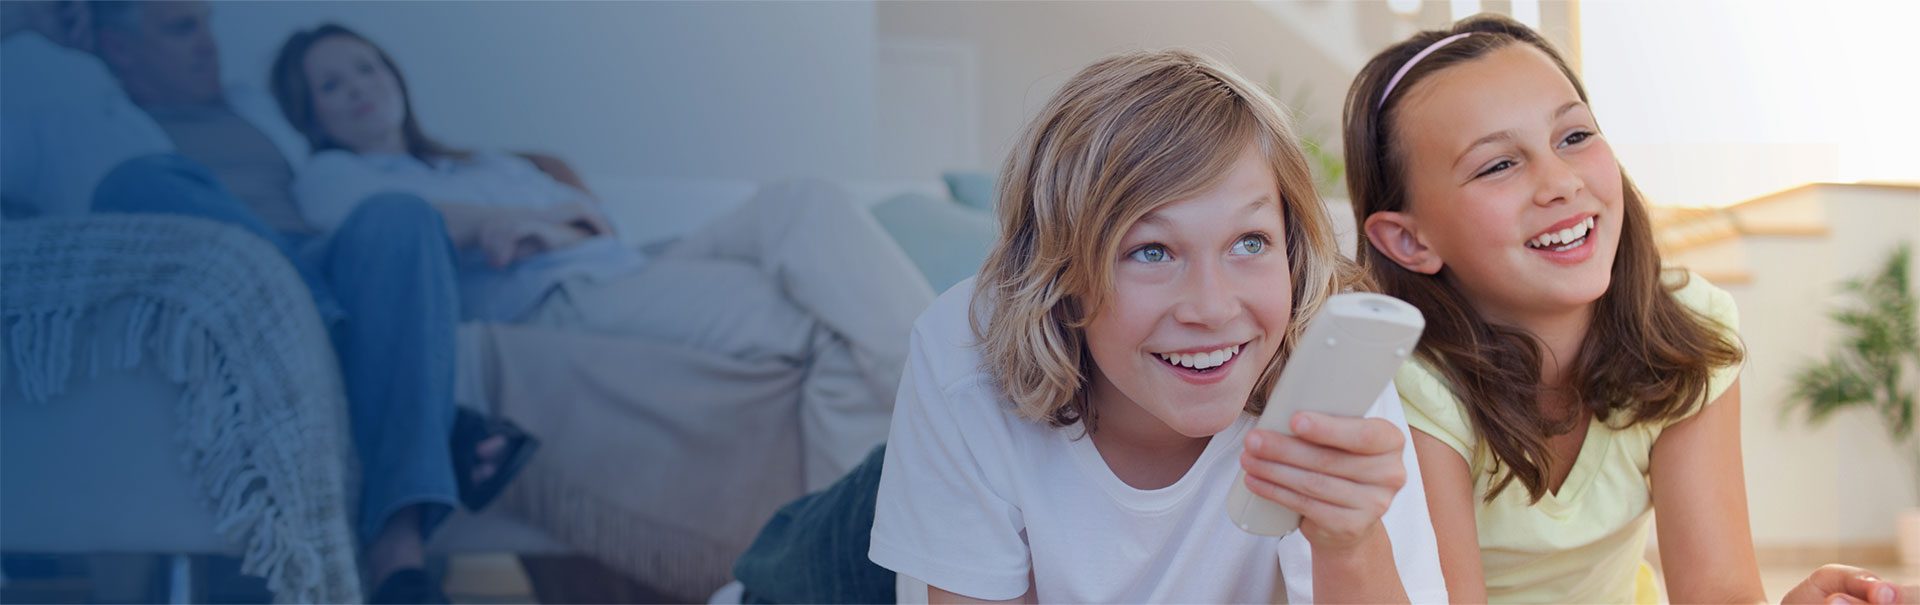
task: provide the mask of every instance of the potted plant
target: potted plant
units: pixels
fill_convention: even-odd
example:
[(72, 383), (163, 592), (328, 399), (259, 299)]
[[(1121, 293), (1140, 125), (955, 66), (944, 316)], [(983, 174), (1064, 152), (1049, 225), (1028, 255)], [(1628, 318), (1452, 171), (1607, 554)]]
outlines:
[[(1794, 377), (1790, 410), (1803, 409), (1810, 424), (1817, 426), (1835, 412), (1856, 408), (1866, 409), (1878, 415), (1892, 440), (1907, 456), (1915, 476), (1920, 478), (1920, 439), (1914, 438), (1917, 386), (1920, 375), (1920, 309), (1910, 282), (1911, 245), (1903, 243), (1876, 273), (1846, 282), (1844, 290), (1852, 299), (1852, 305), (1832, 312), (1829, 317), (1841, 327), (1842, 335), (1838, 345), (1824, 360), (1802, 368)], [(1898, 517), (1896, 541), (1902, 565), (1920, 569), (1920, 498)]]

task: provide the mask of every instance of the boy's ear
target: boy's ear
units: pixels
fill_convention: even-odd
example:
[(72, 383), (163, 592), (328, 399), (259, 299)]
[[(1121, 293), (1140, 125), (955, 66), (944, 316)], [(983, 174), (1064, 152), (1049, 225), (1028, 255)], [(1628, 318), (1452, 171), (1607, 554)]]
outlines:
[(1417, 222), (1412, 215), (1401, 212), (1377, 212), (1367, 217), (1363, 227), (1370, 245), (1389, 259), (1410, 271), (1430, 275), (1436, 274), (1444, 265), (1444, 261), (1428, 246), (1419, 232)]

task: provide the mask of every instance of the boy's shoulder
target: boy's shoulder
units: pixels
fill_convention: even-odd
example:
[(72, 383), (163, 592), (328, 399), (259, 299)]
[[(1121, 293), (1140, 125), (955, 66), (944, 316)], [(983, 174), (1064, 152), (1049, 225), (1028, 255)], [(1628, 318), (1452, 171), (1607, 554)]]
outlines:
[(974, 304), (975, 278), (968, 278), (959, 282), (938, 297), (915, 321), (911, 364), (923, 364), (919, 371), (943, 395), (941, 399), (954, 413), (992, 417), (1010, 416), (1005, 409), (1009, 404), (996, 386), (980, 352), (980, 340), (973, 328), (971, 317), (977, 315), (984, 321), (985, 316)]
[(916, 320), (914, 326), (915, 337), (925, 345), (944, 350), (974, 350), (979, 341), (972, 324), (973, 302), (976, 277), (970, 277), (959, 282), (937, 297)]

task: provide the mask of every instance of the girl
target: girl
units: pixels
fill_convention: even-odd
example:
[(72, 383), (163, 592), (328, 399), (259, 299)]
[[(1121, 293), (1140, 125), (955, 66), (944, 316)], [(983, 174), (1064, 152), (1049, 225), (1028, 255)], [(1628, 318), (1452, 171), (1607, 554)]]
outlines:
[[(945, 293), (916, 323), (881, 476), (869, 555), (875, 563), (926, 584), (931, 602), (998, 600), (1089, 602), (1419, 601), (1445, 600), (1414, 462), (1403, 446), (1403, 426), (1391, 391), (1384, 391), (1367, 419), (1303, 414), (1292, 419), (1298, 438), (1250, 429), (1303, 325), (1329, 296), (1356, 283), (1357, 276), (1336, 251), (1332, 232), (1290, 128), (1272, 99), (1219, 64), (1186, 51), (1123, 53), (1076, 74), (1033, 121), (1005, 165), (999, 197), (1001, 236), (979, 275)], [(1243, 467), (1253, 491), (1304, 514), (1300, 531), (1283, 539), (1250, 535), (1232, 526), (1223, 507), (1229, 486)]]
[(1462, 602), (1658, 602), (1652, 571), (1642, 557), (1650, 513), (1660, 510), (1659, 541), (1667, 590), (1673, 602), (1764, 601), (1750, 536), (1740, 456), (1737, 313), (1730, 295), (1685, 272), (1662, 272), (1644, 200), (1622, 172), (1596, 122), (1578, 78), (1540, 35), (1509, 18), (1484, 16), (1420, 34), (1377, 55), (1355, 80), (1344, 107), (1348, 184), (1361, 234), (1360, 263), (1385, 292), (1421, 307), (1429, 322), (1416, 359), (1396, 377), (1420, 463), (1450, 595)]

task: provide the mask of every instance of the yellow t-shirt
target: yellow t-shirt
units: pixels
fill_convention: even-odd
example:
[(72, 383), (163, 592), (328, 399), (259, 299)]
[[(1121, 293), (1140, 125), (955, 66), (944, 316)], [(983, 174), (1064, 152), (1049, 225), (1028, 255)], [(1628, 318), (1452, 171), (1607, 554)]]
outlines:
[[(1399, 372), (1394, 381), (1403, 400), (1409, 425), (1448, 445), (1467, 460), (1475, 482), (1476, 518), (1488, 599), (1494, 603), (1658, 603), (1659, 591), (1643, 556), (1652, 506), (1649, 466), (1651, 448), (1666, 425), (1641, 424), (1618, 430), (1593, 420), (1569, 475), (1557, 494), (1550, 492), (1532, 505), (1525, 487), (1514, 481), (1490, 503), (1483, 500), (1491, 484), (1492, 454), (1483, 448), (1462, 406), (1434, 371), (1424, 363), (1408, 363)], [(1738, 312), (1730, 295), (1695, 274), (1675, 295), (1680, 303), (1717, 321), (1730, 332), (1738, 331)], [(1719, 398), (1739, 374), (1739, 365), (1716, 369), (1710, 377), (1707, 402)]]

